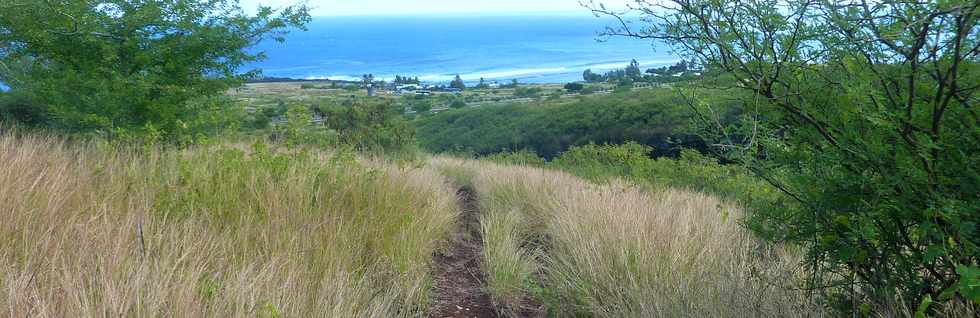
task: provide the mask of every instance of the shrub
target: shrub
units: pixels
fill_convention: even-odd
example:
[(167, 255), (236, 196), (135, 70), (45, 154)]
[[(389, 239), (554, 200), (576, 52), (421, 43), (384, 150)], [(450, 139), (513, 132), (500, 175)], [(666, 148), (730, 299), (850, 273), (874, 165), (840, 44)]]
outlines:
[(454, 98), (450, 104), (450, 107), (454, 109), (458, 109), (465, 108), (467, 105), (466, 101), (460, 98)]
[(755, 177), (740, 165), (721, 165), (717, 160), (690, 149), (683, 150), (678, 158), (660, 158), (654, 159), (649, 156), (653, 148), (630, 142), (622, 145), (589, 145), (572, 148), (549, 163), (549, 167), (560, 169), (591, 180), (602, 181), (617, 177), (624, 177), (630, 180), (656, 188), (683, 188), (713, 194), (732, 201), (739, 202), (748, 209), (767, 208), (771, 205), (786, 199), (775, 189), (767, 183)]
[(483, 158), (485, 160), (502, 164), (524, 165), (533, 166), (544, 166), (546, 162), (545, 160), (532, 151), (528, 150), (520, 150), (522, 151), (508, 152), (503, 152), (490, 155)]
[(570, 92), (581, 92), (585, 87), (585, 85), (581, 83), (569, 83), (564, 86), (564, 89)]
[(37, 103), (29, 98), (20, 94), (6, 94), (0, 93), (0, 124), (5, 123), (22, 125), (28, 127), (44, 127), (50, 125), (51, 119), (47, 109), (44, 105)]

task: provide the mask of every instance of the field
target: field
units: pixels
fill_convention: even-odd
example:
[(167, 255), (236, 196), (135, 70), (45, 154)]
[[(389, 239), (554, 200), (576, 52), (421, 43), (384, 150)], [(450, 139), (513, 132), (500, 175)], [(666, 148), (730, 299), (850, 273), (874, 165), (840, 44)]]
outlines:
[(447, 236), (458, 213), (453, 189), (432, 169), (400, 167), (358, 158), (349, 153), (281, 151), (260, 144), (215, 146), (180, 151), (164, 149), (117, 149), (97, 144), (74, 144), (52, 137), (0, 135), (0, 180), (4, 185), (0, 191), (0, 287), (0, 317), (413, 317), (426, 310), (432, 256)]
[[(487, 315), (580, 315), (602, 317), (645, 316), (814, 316), (820, 313), (803, 295), (788, 288), (797, 277), (794, 251), (762, 245), (737, 224), (741, 209), (708, 195), (682, 190), (654, 190), (621, 181), (597, 184), (562, 173), (535, 168), (438, 157), (419, 161), (384, 161), (349, 153), (282, 148), (261, 143), (205, 146), (184, 150), (71, 142), (54, 137), (9, 134), (0, 137), (0, 182), (6, 186), (0, 191), (0, 269), (0, 308), (10, 317), (123, 316), (158, 317), (413, 317), (451, 313), (463, 300), (486, 295)], [(474, 288), (461, 288), (451, 262), (462, 250), (469, 243), (474, 253), (459, 261), (476, 261)], [(472, 229), (481, 240), (475, 242), (466, 229)]]
[[(305, 82), (287, 82), (251, 83), (231, 91), (230, 95), (251, 110), (275, 106), (280, 102), (308, 104), (335, 103), (351, 99), (368, 98), (367, 91), (358, 84), (348, 84), (323, 81), (309, 81)], [(431, 95), (424, 99), (432, 101), (433, 111), (438, 112), (448, 109), (452, 100), (461, 99), (465, 101), (468, 107), (488, 106), (519, 102), (526, 102), (556, 96), (567, 99), (581, 94), (566, 91), (560, 84), (521, 84), (520, 88), (526, 91), (523, 96), (514, 88), (502, 88), (468, 89), (458, 93), (438, 91), (431, 91)], [(404, 104), (405, 97), (415, 97), (412, 93), (403, 94), (396, 91), (383, 89), (378, 91), (376, 99)], [(615, 86), (607, 84), (593, 84), (597, 94), (611, 91)]]

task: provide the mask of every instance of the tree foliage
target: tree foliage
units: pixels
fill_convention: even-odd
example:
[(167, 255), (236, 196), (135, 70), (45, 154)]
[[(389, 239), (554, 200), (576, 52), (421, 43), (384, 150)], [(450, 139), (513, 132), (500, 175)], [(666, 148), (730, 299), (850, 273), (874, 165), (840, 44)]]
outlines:
[(449, 87), (452, 88), (461, 90), (465, 90), (466, 86), (464, 82), (459, 75), (456, 75), (454, 79), (450, 84)]
[(700, 139), (686, 132), (685, 128), (691, 120), (682, 100), (674, 94), (665, 90), (643, 90), (628, 93), (586, 97), (574, 102), (562, 101), (545, 101), (532, 103), (462, 109), (456, 111), (440, 113), (417, 121), (418, 139), (423, 147), (433, 152), (470, 151), (478, 155), (485, 155), (508, 150), (526, 149), (546, 158), (553, 158), (571, 147), (592, 143), (619, 143), (634, 141), (656, 148), (655, 156), (671, 156), (679, 154), (677, 149), (682, 145), (699, 149)]
[(126, 134), (153, 134), (171, 141), (186, 142), (205, 128), (215, 126), (209, 121), (224, 111), (229, 103), (218, 99), (227, 90), (255, 76), (256, 72), (239, 73), (239, 69), (248, 63), (262, 59), (264, 55), (247, 50), (260, 41), (270, 38), (279, 42), (290, 28), (302, 28), (309, 19), (306, 6), (295, 6), (277, 10), (262, 6), (255, 15), (246, 14), (238, 5), (238, 0), (165, 0), (157, 1), (123, 0), (84, 1), (42, 0), (36, 1), (14, 0), (0, 2), (0, 81), (9, 84), (13, 93), (22, 96), (37, 108), (50, 126), (70, 132), (96, 132), (114, 136)]
[(976, 91), (980, 86), (978, 1), (820, 0), (766, 1), (677, 0), (656, 4), (639, 1), (647, 28), (635, 29), (625, 14), (594, 5), (594, 11), (619, 17), (623, 24), (608, 29), (606, 34), (663, 40), (707, 69), (722, 72), (729, 81), (704, 82), (708, 86), (751, 92), (744, 101), (756, 110), (739, 127), (717, 125), (710, 104), (695, 102), (693, 107), (706, 120), (721, 152), (749, 166), (793, 201), (779, 208), (757, 209), (748, 224), (769, 239), (805, 246), (813, 276), (811, 287), (826, 291), (837, 308), (857, 314), (894, 306), (898, 298), (912, 308), (922, 303), (927, 311), (953, 303), (979, 302), (977, 286), (963, 282), (976, 282), (980, 237), (980, 135)]

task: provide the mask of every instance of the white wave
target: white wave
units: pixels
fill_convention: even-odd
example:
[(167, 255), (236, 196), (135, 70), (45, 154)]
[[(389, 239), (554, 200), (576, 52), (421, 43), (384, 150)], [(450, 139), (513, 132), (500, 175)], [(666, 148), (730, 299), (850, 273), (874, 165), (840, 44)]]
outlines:
[[(588, 64), (577, 67), (583, 71), (586, 69), (592, 69), (593, 71), (600, 70), (606, 70), (623, 69), (629, 65), (631, 61), (625, 61), (621, 62), (615, 62), (592, 64)], [(670, 60), (655, 60), (637, 61), (641, 67), (647, 67), (669, 65), (675, 64), (681, 61), (678, 59), (672, 59)]]
[[(549, 75), (580, 73), (587, 69), (598, 72), (626, 68), (631, 61), (607, 62), (591, 64), (582, 64), (574, 66), (564, 66), (540, 68), (496, 69), (473, 72), (462, 72), (458, 74), (465, 82), (475, 82), (482, 78), (493, 81), (498, 80), (523, 79)], [(446, 83), (451, 81), (456, 77), (456, 73), (408, 75), (406, 76), (417, 76), (421, 81), (429, 83)], [(304, 79), (317, 80), (361, 81), (361, 76), (337, 75), (329, 75), (327, 76), (308, 76)], [(638, 62), (642, 68), (670, 65), (681, 61), (675, 58), (670, 60), (647, 60)], [(393, 74), (375, 74), (375, 80), (386, 80), (394, 78)]]

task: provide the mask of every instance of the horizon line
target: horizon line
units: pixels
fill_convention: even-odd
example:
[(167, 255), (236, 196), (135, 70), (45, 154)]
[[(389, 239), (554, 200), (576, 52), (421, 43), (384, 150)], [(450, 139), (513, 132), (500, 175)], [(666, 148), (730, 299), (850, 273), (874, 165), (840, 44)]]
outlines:
[(392, 12), (368, 13), (347, 13), (329, 14), (311, 15), (312, 18), (354, 17), (382, 17), (403, 16), (407, 17), (414, 16), (488, 16), (492, 15), (513, 16), (559, 16), (578, 15), (591, 17), (595, 15), (590, 11), (584, 9), (582, 10), (539, 11), (463, 11), (453, 12), (449, 11), (439, 12), (408, 12), (404, 13)]

